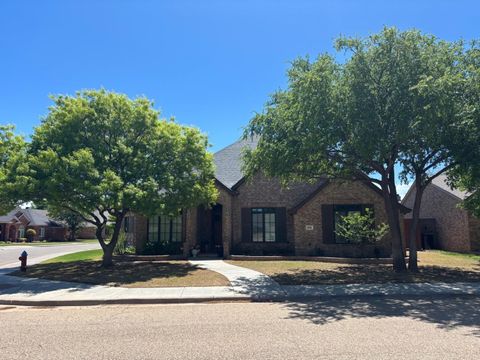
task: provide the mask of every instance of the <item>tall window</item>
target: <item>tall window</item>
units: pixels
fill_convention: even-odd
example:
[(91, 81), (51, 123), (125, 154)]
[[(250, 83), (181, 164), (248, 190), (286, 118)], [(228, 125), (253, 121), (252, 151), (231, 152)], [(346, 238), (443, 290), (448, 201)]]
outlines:
[(180, 215), (172, 218), (164, 215), (154, 216), (148, 219), (148, 240), (154, 242), (158, 241), (163, 243), (174, 242), (182, 242), (182, 216)]
[(19, 227), (18, 233), (18, 237), (20, 238), (24, 238), (25, 236), (25, 229), (23, 225)]
[(45, 229), (46, 228), (42, 227), (40, 229), (40, 238), (45, 238)]
[(131, 233), (133, 232), (134, 218), (133, 216), (128, 216), (124, 218), (124, 232), (127, 233)]
[(275, 209), (271, 208), (252, 208), (251, 212), (252, 220), (252, 242), (276, 242), (276, 226)]

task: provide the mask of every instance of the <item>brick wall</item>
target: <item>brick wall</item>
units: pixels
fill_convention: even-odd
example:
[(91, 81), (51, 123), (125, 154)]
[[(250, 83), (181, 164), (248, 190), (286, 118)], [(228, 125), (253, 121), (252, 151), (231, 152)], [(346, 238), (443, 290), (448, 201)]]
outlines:
[(468, 216), (469, 230), (470, 241), (471, 251), (473, 251), (480, 252), (480, 219), (471, 215)]
[[(466, 252), (471, 251), (470, 242), (468, 213), (459, 207), (461, 200), (448, 192), (430, 183), (424, 191), (421, 204), (420, 215), (421, 218), (434, 218), (436, 221), (436, 227), (439, 245), (442, 249), (451, 251)], [(413, 188), (403, 202), (405, 206), (413, 208), (415, 193)], [(406, 215), (407, 218), (411, 218), (411, 213)]]
[[(387, 217), (384, 207), (383, 198), (370, 188), (362, 183), (358, 182), (331, 182), (316, 195), (315, 197), (298, 210), (294, 217), (295, 225), (295, 251), (297, 255), (318, 255), (348, 257), (372, 257), (376, 255), (383, 256), (389, 256), (391, 253), (391, 247), (390, 236), (388, 235), (380, 242), (375, 245), (365, 245), (362, 247), (352, 244), (328, 244), (324, 243), (323, 235), (322, 212), (322, 205), (326, 204), (330, 205), (367, 204), (373, 204), (376, 223), (388, 223)], [(313, 230), (307, 230), (307, 225), (313, 226)]]
[(278, 180), (267, 178), (259, 173), (252, 180), (244, 182), (237, 190), (238, 195), (233, 198), (232, 207), (232, 226), (233, 232), (232, 241), (233, 253), (262, 254), (262, 252), (283, 254), (294, 252), (294, 229), (293, 216), (287, 213), (287, 235), (285, 243), (264, 243), (242, 242), (241, 219), (241, 208), (268, 207), (284, 207), (288, 210), (299, 203), (313, 191), (318, 186), (314, 185), (301, 183), (292, 185), (287, 188), (283, 188)]
[(84, 227), (79, 230), (77, 234), (77, 238), (80, 239), (92, 239), (96, 238), (96, 227), (90, 226), (86, 227)]

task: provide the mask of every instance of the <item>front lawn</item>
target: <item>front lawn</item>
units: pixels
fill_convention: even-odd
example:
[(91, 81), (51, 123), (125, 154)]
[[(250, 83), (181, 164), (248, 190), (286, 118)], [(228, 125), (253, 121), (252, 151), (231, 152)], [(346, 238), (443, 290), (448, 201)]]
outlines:
[(51, 259), (40, 264), (30, 266), (25, 274), (17, 270), (11, 275), (66, 281), (103, 285), (129, 287), (161, 287), (228, 286), (229, 282), (226, 278), (215, 272), (199, 268), (185, 261), (134, 262), (126, 261), (116, 261), (112, 268), (105, 269), (100, 267), (101, 262), (102, 250), (90, 250), (66, 255)]
[(53, 246), (66, 245), (85, 244), (98, 243), (98, 239), (80, 239), (82, 240), (70, 241), (45, 241), (23, 242), (8, 242), (0, 241), (0, 247), (3, 246)]
[(400, 275), (393, 272), (391, 265), (378, 265), (368, 264), (362, 265), (340, 264), (311, 261), (229, 261), (229, 263), (258, 271), (270, 276), (279, 283), (285, 285), (345, 284), (360, 283), (412, 282), (469, 282), (480, 281), (480, 256), (476, 255), (454, 253), (442, 251), (424, 251), (419, 253), (419, 264), (420, 270), (418, 274), (410, 274)]

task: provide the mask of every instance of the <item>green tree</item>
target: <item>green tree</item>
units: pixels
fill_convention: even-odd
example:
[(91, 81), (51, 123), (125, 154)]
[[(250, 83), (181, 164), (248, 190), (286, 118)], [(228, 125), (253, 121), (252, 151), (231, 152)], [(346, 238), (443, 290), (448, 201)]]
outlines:
[[(457, 51), (456, 45), (451, 45), (414, 31), (400, 32), (394, 28), (384, 28), (381, 32), (364, 39), (354, 38), (339, 38), (336, 42), (336, 50), (345, 52), (345, 60), (340, 62), (328, 54), (321, 55), (313, 62), (306, 58), (301, 58), (294, 61), (288, 73), (288, 89), (274, 93), (262, 112), (253, 118), (245, 131), (245, 135), (260, 135), (257, 149), (246, 153), (246, 172), (250, 175), (258, 171), (281, 178), (285, 182), (296, 180), (313, 180), (322, 176), (370, 182), (381, 189), (385, 205), (392, 242), (393, 265), (396, 272), (406, 271), (396, 184), (399, 166), (405, 177), (410, 173), (401, 166), (408, 163), (407, 156), (417, 156), (417, 149), (413, 148), (412, 140), (419, 128), (432, 126), (435, 121), (434, 110), (427, 110), (437, 105), (429, 80), (443, 71), (450, 71), (441, 55), (450, 56), (452, 51)], [(441, 69), (436, 67), (435, 60), (442, 60)], [(423, 116), (430, 116), (428, 126)], [(419, 146), (421, 139), (414, 145)]]
[[(29, 151), (28, 192), (35, 200), (46, 200), (50, 207), (60, 211), (67, 210), (79, 215), (83, 220), (96, 226), (96, 235), (103, 250), (103, 266), (112, 266), (112, 254), (118, 239), (124, 217), (130, 212), (148, 215), (159, 213), (174, 215), (182, 209), (210, 203), (215, 200), (214, 171), (212, 155), (206, 151), (208, 144), (206, 137), (197, 129), (180, 125), (171, 120), (159, 120), (159, 114), (147, 98), (130, 99), (125, 95), (104, 91), (89, 90), (80, 92), (75, 96), (53, 96), (54, 104), (40, 126), (36, 128)], [(109, 241), (103, 237), (108, 222), (113, 223), (113, 231)]]
[(368, 244), (374, 244), (380, 241), (387, 234), (389, 229), (387, 224), (383, 223), (378, 225), (375, 224), (375, 218), (372, 209), (366, 209), (365, 213), (358, 212), (354, 212), (346, 216), (343, 216), (336, 225), (335, 234), (347, 240), (348, 242), (361, 245)]
[(75, 242), (77, 234), (84, 226), (84, 219), (79, 213), (71, 211), (72, 210), (61, 209), (53, 207), (54, 208), (48, 209), (49, 216), (50, 216), (54, 219), (59, 221), (67, 226), (68, 230), (68, 239)]
[(425, 189), (438, 175), (447, 174), (462, 164), (478, 164), (478, 145), (480, 141), (478, 129), (479, 77), (479, 49), (475, 41), (468, 46), (462, 41), (453, 42), (439, 41), (433, 37), (423, 37), (425, 44), (422, 52), (411, 54), (419, 59), (417, 71), (422, 75), (416, 85), (411, 88), (416, 97), (416, 103), (411, 105), (413, 109), (410, 136), (407, 142), (401, 146), (400, 161), (402, 169), (400, 177), (405, 182), (413, 178), (414, 200), (412, 212), (412, 221), (408, 235), (409, 249), (409, 271), (418, 272), (416, 237), (422, 198)]
[[(15, 178), (15, 173), (17, 168), (24, 168), (26, 144), (23, 137), (14, 134), (14, 126), (10, 125), (0, 125), (0, 213), (5, 213), (9, 211), (24, 200), (21, 196)], [(17, 179), (20, 181), (23, 179)]]

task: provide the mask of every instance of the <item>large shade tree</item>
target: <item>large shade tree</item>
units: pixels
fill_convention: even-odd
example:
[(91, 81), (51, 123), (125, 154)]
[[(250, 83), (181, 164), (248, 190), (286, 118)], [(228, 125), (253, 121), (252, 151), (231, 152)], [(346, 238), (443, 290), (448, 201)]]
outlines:
[[(418, 153), (424, 159), (434, 154), (417, 175), (423, 176), (430, 170), (429, 166), (449, 159), (442, 154), (443, 146), (436, 152), (436, 145), (429, 142), (436, 137), (429, 134), (419, 136), (417, 131), (434, 126), (436, 121), (435, 106), (446, 98), (433, 96), (433, 86), (441, 86), (441, 82), (433, 82), (428, 80), (450, 71), (455, 64), (455, 58), (460, 46), (438, 41), (417, 31), (401, 32), (394, 28), (386, 28), (379, 33), (363, 39), (355, 38), (339, 38), (336, 42), (336, 50), (344, 52), (345, 57), (341, 62), (327, 54), (321, 55), (314, 62), (306, 58), (295, 59), (288, 73), (288, 88), (273, 94), (264, 111), (253, 118), (246, 130), (246, 136), (255, 135), (260, 136), (258, 148), (246, 154), (246, 170), (249, 175), (261, 170), (270, 176), (280, 177), (285, 183), (294, 180), (310, 180), (327, 175), (334, 178), (359, 180), (369, 182), (381, 188), (392, 241), (393, 267), (398, 272), (406, 270), (399, 212), (400, 208), (396, 184), (400, 171), (405, 178), (412, 176), (413, 165), (408, 169), (401, 167), (416, 161)], [(453, 118), (442, 114), (442, 124)], [(460, 72), (453, 69), (456, 75), (460, 76)]]
[[(91, 90), (80, 92), (75, 96), (57, 96), (53, 98), (54, 104), (40, 126), (35, 129), (29, 152), (28, 191), (33, 200), (46, 200), (49, 207), (77, 214), (85, 221), (96, 226), (96, 235), (103, 250), (103, 266), (112, 266), (112, 256), (125, 216), (130, 212), (148, 215), (160, 213), (174, 216), (182, 209), (212, 202), (216, 195), (212, 155), (207, 151), (208, 143), (205, 135), (195, 128), (182, 126), (171, 120), (161, 120), (151, 101), (145, 98), (130, 99), (124, 95), (111, 92)], [(107, 223), (111, 223), (113, 227), (111, 238), (106, 240), (104, 233)]]
[(11, 125), (0, 125), (0, 214), (6, 213), (24, 200), (16, 185), (16, 181), (22, 181), (22, 178), (16, 178), (15, 174), (17, 168), (22, 168), (25, 166), (24, 159), (26, 148), (26, 144), (24, 138), (14, 133), (14, 127)]

